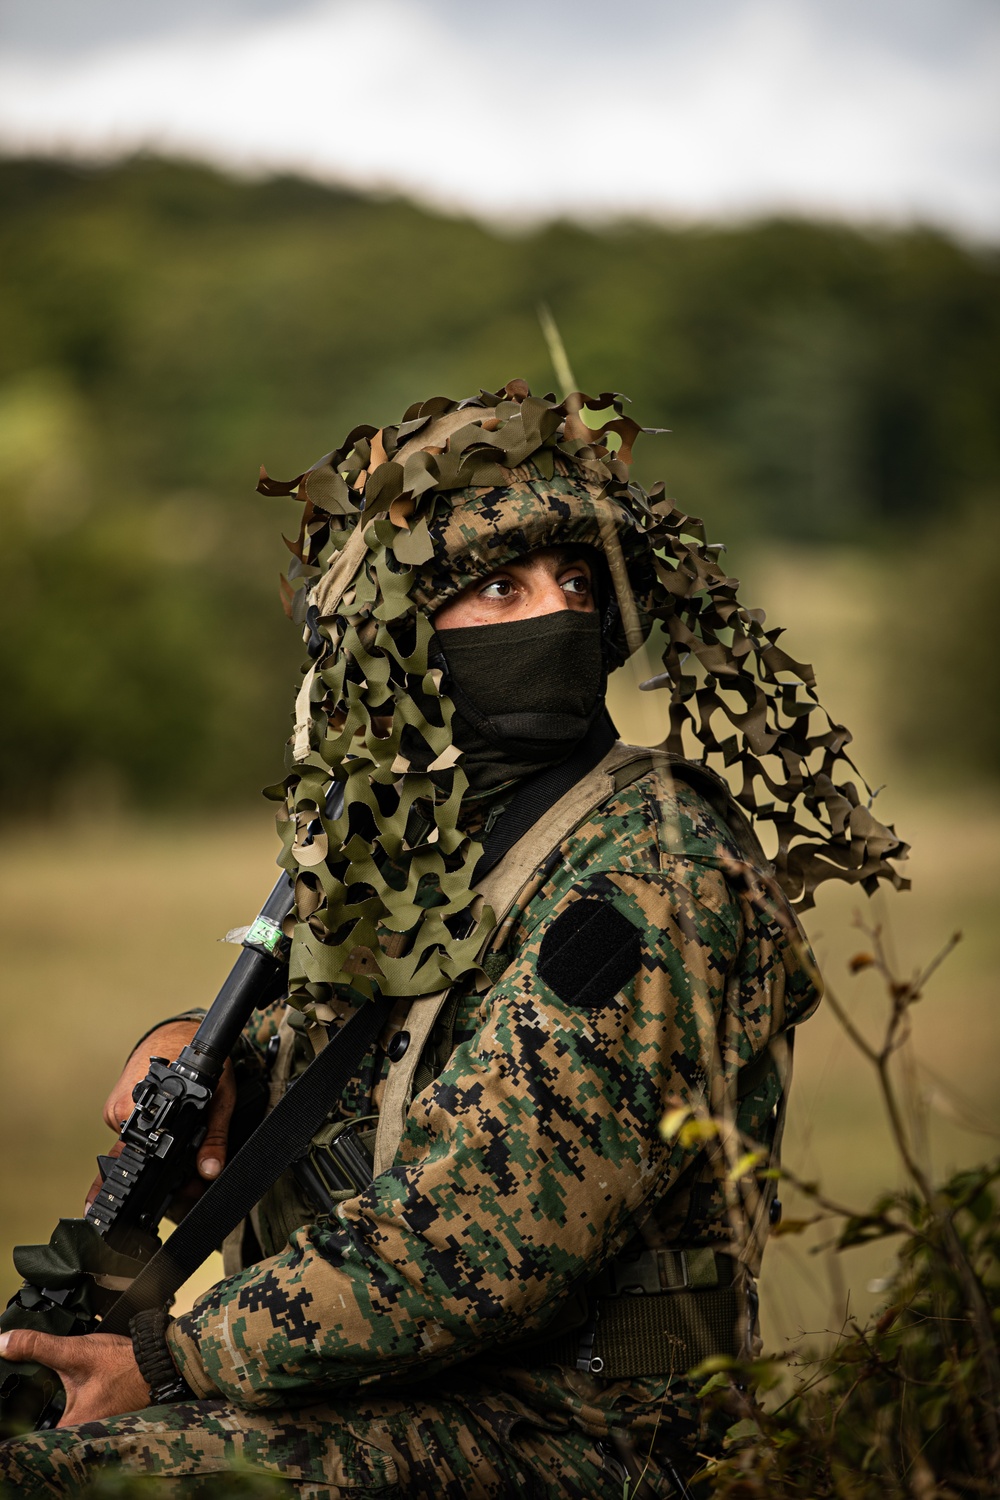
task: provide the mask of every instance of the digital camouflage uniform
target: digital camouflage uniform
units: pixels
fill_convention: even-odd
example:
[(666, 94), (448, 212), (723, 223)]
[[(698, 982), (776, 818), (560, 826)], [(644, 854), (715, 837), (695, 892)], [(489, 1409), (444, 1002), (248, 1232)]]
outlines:
[[(427, 1048), (394, 1163), (364, 1191), (316, 1217), (285, 1178), (253, 1215), (263, 1259), (221, 1282), (169, 1327), (168, 1347), (198, 1400), (25, 1439), (7, 1448), (0, 1471), (29, 1493), (66, 1494), (94, 1462), (115, 1461), (139, 1472), (187, 1477), (245, 1461), (289, 1479), (303, 1496), (620, 1496), (626, 1472), (656, 1495), (672, 1494), (672, 1471), (690, 1472), (703, 1442), (683, 1345), (655, 1373), (608, 1379), (576, 1364), (608, 1274), (636, 1249), (716, 1253), (708, 1262), (731, 1267), (749, 1339), (746, 1298), (759, 1257), (762, 1196), (751, 1168), (732, 1174), (733, 1151), (760, 1148), (756, 1166), (768, 1161), (787, 1073), (787, 1035), (819, 1000), (814, 965), (784, 897), (740, 834), (740, 815), (709, 784), (660, 759), (609, 793), (538, 870), (493, 938), (482, 970), (439, 950), (430, 966), (454, 986)], [(316, 752), (345, 730), (343, 679), (327, 695), (307, 683), (312, 725), (289, 783), (290, 824), (305, 880), (291, 970), (299, 1020), (292, 1073), (313, 1054), (301, 1020), (336, 1022), (395, 959), (379, 922), (376, 948), (357, 944), (365, 916), (353, 927), (354, 967), (336, 983), (318, 933), (343, 952), (344, 925), (323, 917), (338, 889), (308, 853), (295, 808), (336, 758)], [(823, 788), (857, 879), (871, 880), (884, 850), (900, 848), (848, 794)], [(381, 1043), (337, 1106), (345, 1121), (376, 1114), (393, 1063), (391, 1042), (423, 982), (402, 993)], [(468, 866), (461, 825), (436, 786), (434, 812), (445, 832), (437, 908), (462, 907), (448, 874)], [(238, 1064), (245, 1078), (270, 1066), (284, 1005), (275, 1005), (244, 1035)], [(496, 525), (483, 515), (483, 489), (465, 542), (479, 551), (469, 575), (481, 577), (505, 559), (487, 546)], [(399, 773), (434, 774), (405, 741), (368, 736), (364, 744)], [(810, 894), (809, 856), (793, 866), (788, 815), (779, 863)], [(561, 535), (550, 527), (506, 538), (507, 558)], [(413, 594), (436, 605), (433, 561)], [(390, 890), (381, 923), (404, 927)], [(441, 685), (420, 668), (417, 684), (432, 697)], [(750, 722), (751, 753), (770, 748)], [(323, 817), (332, 852), (338, 825)], [(358, 768), (340, 766), (356, 790)], [(450, 588), (469, 581), (457, 567)]]
[[(454, 1049), (437, 1078), (413, 1102), (395, 1167), (335, 1213), (293, 1233), (288, 1249), (224, 1281), (175, 1323), (169, 1340), (187, 1381), (208, 1406), (167, 1408), (31, 1441), (45, 1448), (54, 1491), (88, 1459), (124, 1451), (127, 1462), (170, 1473), (228, 1465), (236, 1453), (303, 1483), (303, 1495), (338, 1494), (337, 1485), (385, 1493), (443, 1495), (620, 1494), (615, 1439), (624, 1436), (645, 1463), (653, 1494), (670, 1493), (654, 1451), (696, 1441), (697, 1417), (683, 1372), (629, 1382), (609, 1382), (509, 1353), (637, 1234), (648, 1244), (729, 1245), (732, 1240), (717, 1171), (704, 1148), (664, 1142), (658, 1125), (666, 1110), (701, 1098), (709, 1066), (731, 1080), (766, 1049), (773, 1034), (804, 1018), (817, 999), (808, 963), (728, 886), (719, 862), (741, 854), (705, 799), (681, 783), (665, 806), (652, 772), (608, 802), (565, 842), (557, 869), (516, 911), (502, 953), (509, 966), (487, 994), (464, 993), (454, 1021)], [(588, 980), (569, 966), (555, 975), (562, 995), (538, 974), (546, 933), (580, 901), (599, 902), (623, 918), (621, 955), (635, 970), (615, 992), (573, 993)], [(767, 1144), (781, 1085), (774, 1070), (739, 1105), (739, 1128), (750, 1139)], [(356, 1082), (344, 1111), (368, 1115), (389, 1062), (383, 1055)], [(261, 1059), (279, 1020), (277, 1007), (264, 1014), (252, 1041)], [(679, 829), (676, 851), (665, 850), (657, 833), (666, 821)]]

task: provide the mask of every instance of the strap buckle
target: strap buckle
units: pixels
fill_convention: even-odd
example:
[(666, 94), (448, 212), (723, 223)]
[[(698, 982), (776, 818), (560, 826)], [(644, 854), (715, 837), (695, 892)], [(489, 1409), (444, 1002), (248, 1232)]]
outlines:
[(619, 1256), (602, 1274), (594, 1288), (599, 1296), (652, 1295), (668, 1292), (714, 1288), (728, 1283), (732, 1277), (725, 1274), (728, 1267), (720, 1266), (721, 1256), (713, 1247), (698, 1247), (690, 1249), (642, 1249), (636, 1253)]

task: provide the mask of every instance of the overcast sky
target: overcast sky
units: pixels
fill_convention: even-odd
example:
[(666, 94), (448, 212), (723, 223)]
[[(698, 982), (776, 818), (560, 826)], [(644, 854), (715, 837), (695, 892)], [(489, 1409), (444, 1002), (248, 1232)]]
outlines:
[(494, 217), (524, 219), (563, 211), (590, 217), (625, 211), (675, 217), (741, 215), (784, 209), (894, 221), (921, 218), (1000, 240), (1000, 0), (573, 0), (509, 0), (502, 4), (463, 0), (0, 0), (0, 151), (49, 150), (104, 156), (145, 146), (249, 169), (292, 168), (330, 179), (401, 189), (429, 201)]

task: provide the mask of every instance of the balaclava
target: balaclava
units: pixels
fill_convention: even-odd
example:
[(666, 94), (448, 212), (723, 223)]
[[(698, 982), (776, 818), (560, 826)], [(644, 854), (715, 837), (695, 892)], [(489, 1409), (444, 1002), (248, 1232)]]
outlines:
[[(564, 754), (588, 716), (602, 641), (613, 666), (660, 626), (663, 670), (644, 686), (665, 692), (663, 751), (707, 763), (728, 774), (737, 801), (763, 832), (771, 825), (775, 874), (793, 905), (806, 909), (820, 880), (837, 877), (873, 890), (880, 880), (905, 884), (891, 862), (907, 849), (858, 794), (858, 774), (845, 752), (851, 736), (819, 709), (812, 670), (786, 654), (760, 611), (745, 607), (699, 522), (681, 513), (656, 487), (648, 493), (628, 478), (632, 444), (640, 431), (613, 394), (533, 397), (522, 381), (461, 403), (440, 397), (410, 407), (396, 426), (355, 428), (338, 448), (287, 484), (261, 477), (262, 493), (297, 496), (305, 510), (284, 590), (289, 613), (303, 624), (311, 658), (298, 698), (286, 781), (270, 793), (282, 801), (283, 863), (296, 877), (290, 1000), (306, 1011), (328, 1000), (333, 985), (356, 994), (427, 995), (470, 973), (494, 918), (487, 908), (473, 921), (472, 875), (481, 846), (462, 829), (462, 807), (473, 783), (492, 778), (487, 745), (496, 726), (525, 756), (502, 767), (512, 775)], [(524, 623), (515, 658), (543, 637), (555, 660), (573, 642), (576, 671), (573, 694), (556, 702), (501, 674), (484, 702), (481, 672), (456, 638), (453, 699), (433, 628), (433, 612), (467, 585), (538, 547), (555, 545), (599, 548), (612, 582), (618, 618), (585, 648), (588, 625)], [(418, 823), (422, 830), (414, 846), (406, 835)], [(429, 817), (409, 819), (418, 801)]]
[(607, 673), (602, 640), (602, 617), (599, 606), (590, 611), (562, 610), (532, 618), (438, 631), (429, 660), (444, 670), (442, 686), (454, 705), (452, 733), (470, 789), (469, 798), (485, 795), (514, 780), (521, 779), (565, 759), (579, 745), (603, 710)]

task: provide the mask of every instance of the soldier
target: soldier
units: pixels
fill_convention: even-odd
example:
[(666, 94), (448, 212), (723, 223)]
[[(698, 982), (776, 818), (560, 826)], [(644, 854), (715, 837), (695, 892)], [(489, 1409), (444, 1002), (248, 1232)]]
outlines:
[[(353, 1011), (379, 994), (395, 997), (389, 1024), (297, 1170), (283, 1175), (224, 1248), (227, 1275), (186, 1314), (140, 1313), (131, 1340), (98, 1334), (68, 1340), (20, 1331), (5, 1336), (7, 1359), (37, 1359), (60, 1372), (69, 1399), (61, 1427), (0, 1448), (0, 1474), (26, 1495), (72, 1493), (95, 1463), (179, 1479), (246, 1465), (282, 1476), (300, 1495), (569, 1496), (680, 1494), (706, 1440), (687, 1370), (712, 1353), (749, 1356), (757, 1347), (755, 1283), (774, 1194), (754, 1170), (776, 1160), (789, 1078), (791, 1033), (820, 999), (815, 966), (793, 913), (828, 875), (874, 886), (904, 849), (838, 777), (849, 736), (817, 711), (812, 677), (741, 602), (699, 525), (628, 479), (635, 427), (613, 397), (536, 398), (515, 382), (462, 404), (439, 398), (411, 408), (397, 427), (355, 429), (342, 446), (287, 486), (262, 479), (264, 493), (294, 494), (306, 505), (289, 588), (312, 658), (300, 691), (279, 820), (296, 897), (288, 995), (245, 1032), (219, 1092), (198, 1169), (205, 1180), (219, 1174), (236, 1093), (266, 1081), (272, 1104)], [(604, 706), (608, 672), (645, 641), (661, 645), (670, 719), (655, 750), (620, 744)], [(116, 1130), (150, 1054), (176, 1056), (197, 1025), (190, 1012), (143, 1039), (106, 1106)], [(370, 1155), (372, 1171), (345, 1178), (344, 1140)], [(775, 862), (766, 859), (747, 815), (777, 830)], [(738, 796), (705, 764), (708, 754), (743, 773)]]

